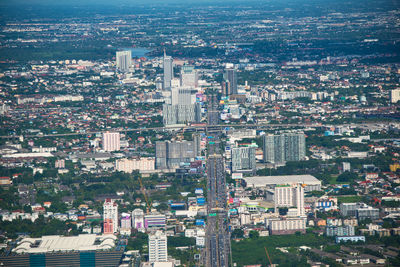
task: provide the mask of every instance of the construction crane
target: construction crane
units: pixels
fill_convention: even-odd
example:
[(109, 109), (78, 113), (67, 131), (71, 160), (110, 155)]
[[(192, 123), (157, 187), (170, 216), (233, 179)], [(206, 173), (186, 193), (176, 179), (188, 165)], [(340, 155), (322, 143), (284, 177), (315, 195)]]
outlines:
[(274, 266), (273, 265), (269, 256), (269, 254), (266, 247), (264, 247), (266, 254), (267, 258), (268, 258), (270, 265), (270, 266)]
[(150, 212), (151, 207), (151, 203), (149, 203), (149, 202), (145, 188), (143, 185), (142, 180), (140, 176), (138, 176), (139, 181), (141, 190), (145, 200), (146, 204), (146, 214), (149, 214)]

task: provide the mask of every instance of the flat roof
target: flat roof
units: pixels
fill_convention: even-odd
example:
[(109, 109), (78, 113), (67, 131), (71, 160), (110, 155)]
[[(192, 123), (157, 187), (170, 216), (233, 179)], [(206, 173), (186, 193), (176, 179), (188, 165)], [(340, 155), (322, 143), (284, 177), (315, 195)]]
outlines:
[(20, 241), (16, 247), (12, 251), (16, 253), (39, 253), (56, 252), (79, 251), (107, 250), (115, 247), (115, 243), (116, 237), (113, 235), (81, 234), (77, 236), (62, 236), (56, 235), (44, 236), (40, 238), (25, 238)]
[(277, 185), (284, 184), (301, 183), (305, 184), (316, 185), (321, 184), (321, 181), (311, 175), (283, 175), (281, 176), (261, 176), (245, 177), (241, 178), (246, 182), (247, 186), (259, 187), (263, 187), (267, 185)]

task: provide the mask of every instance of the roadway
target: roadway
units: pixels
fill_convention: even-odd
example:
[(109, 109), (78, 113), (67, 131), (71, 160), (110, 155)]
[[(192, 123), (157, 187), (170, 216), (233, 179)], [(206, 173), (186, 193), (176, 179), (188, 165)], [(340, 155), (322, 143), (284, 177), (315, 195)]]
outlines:
[(215, 95), (209, 103), (207, 118), (208, 122), (206, 128), (208, 138), (207, 177), (207, 202), (208, 200), (207, 209), (208, 215), (206, 233), (206, 238), (205, 265), (208, 267), (228, 267), (229, 263), (230, 242), (230, 238), (228, 230), (228, 222), (226, 210), (226, 205), (227, 201), (226, 190), (224, 159), (221, 154), (219, 144), (220, 144), (219, 139), (221, 134), (221, 130), (217, 126), (219, 122), (218, 103)]
[[(221, 124), (217, 123), (212, 125), (186, 125), (184, 126), (180, 125), (164, 127), (150, 127), (130, 128), (124, 129), (118, 128), (93, 131), (82, 131), (70, 133), (60, 133), (37, 135), (39, 134), (29, 135), (22, 135), (24, 138), (41, 137), (55, 137), (70, 136), (89, 135), (107, 132), (131, 132), (154, 131), (177, 130), (194, 131), (198, 131), (219, 132), (226, 128), (245, 128), (261, 130), (265, 130), (279, 128), (315, 128), (335, 125), (333, 124), (323, 124), (319, 123), (307, 124), (300, 123), (284, 124), (245, 124), (247, 123), (239, 124)], [(366, 123), (346, 124), (338, 124), (334, 126), (353, 127), (368, 127), (380, 125), (378, 123), (374, 123), (364, 122)], [(209, 111), (208, 120), (212, 122), (218, 120), (219, 112), (214, 110), (215, 111)], [(21, 135), (8, 135), (6, 136), (0, 136), (0, 138), (12, 139), (13, 138), (19, 138)]]

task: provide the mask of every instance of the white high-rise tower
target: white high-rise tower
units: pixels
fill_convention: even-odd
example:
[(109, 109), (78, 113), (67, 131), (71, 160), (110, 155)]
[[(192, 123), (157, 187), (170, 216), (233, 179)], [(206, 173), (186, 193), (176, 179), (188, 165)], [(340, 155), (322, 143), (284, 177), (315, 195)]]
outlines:
[(117, 132), (107, 132), (103, 133), (102, 143), (103, 145), (103, 150), (109, 152), (116, 151), (120, 150), (120, 134)]
[(156, 233), (152, 235), (149, 235), (149, 241), (148, 245), (149, 251), (149, 262), (166, 262), (168, 257), (167, 248), (167, 236), (161, 231), (156, 231)]
[(128, 71), (130, 67), (132, 64), (132, 60), (131, 51), (129, 50), (125, 51), (117, 51), (116, 54), (116, 61), (117, 69), (120, 71), (124, 72)]

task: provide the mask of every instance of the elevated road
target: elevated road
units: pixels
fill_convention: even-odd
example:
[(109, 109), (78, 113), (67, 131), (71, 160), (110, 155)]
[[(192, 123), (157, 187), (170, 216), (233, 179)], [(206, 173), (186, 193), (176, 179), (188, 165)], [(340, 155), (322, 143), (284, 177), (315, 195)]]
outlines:
[[(53, 137), (72, 136), (89, 135), (107, 132), (131, 132), (154, 131), (178, 130), (193, 131), (207, 131), (211, 132), (216, 131), (216, 132), (221, 131), (227, 127), (232, 128), (244, 128), (260, 130), (266, 130), (280, 128), (315, 128), (334, 125), (337, 126), (362, 127), (368, 128), (372, 126), (376, 126), (380, 123), (375, 123), (367, 122), (363, 123), (347, 124), (322, 124), (318, 123), (308, 124), (297, 123), (287, 124), (221, 124), (219, 123), (212, 125), (180, 125), (164, 127), (155, 127), (127, 128), (116, 128), (103, 130), (91, 131), (82, 131), (70, 133), (65, 133), (43, 134), (44, 135), (34, 134), (22, 135), (24, 138), (39, 137)], [(216, 111), (209, 111), (211, 114), (207, 116), (209, 120), (213, 121), (218, 120), (219, 113)], [(20, 135), (7, 135), (5, 136), (0, 136), (0, 138), (12, 139), (13, 138), (19, 138)]]

